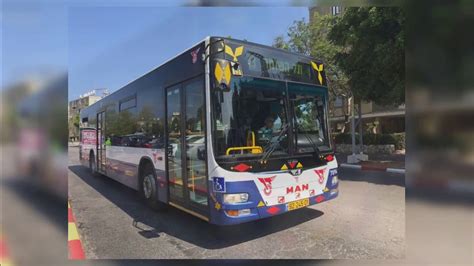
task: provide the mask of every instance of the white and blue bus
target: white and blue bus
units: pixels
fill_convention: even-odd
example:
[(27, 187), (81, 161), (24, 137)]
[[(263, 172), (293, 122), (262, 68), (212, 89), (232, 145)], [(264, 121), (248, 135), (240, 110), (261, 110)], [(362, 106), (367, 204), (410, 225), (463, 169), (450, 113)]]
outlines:
[(258, 44), (221, 37), (208, 37), (196, 45), (99, 101), (81, 111), (81, 133), (80, 160), (95, 174), (104, 175), (138, 191), (149, 206), (158, 209), (171, 205), (211, 223), (221, 225), (236, 224), (272, 216), (332, 199), (338, 196), (337, 163), (331, 146), (328, 128), (328, 91), (323, 63), (310, 57)]

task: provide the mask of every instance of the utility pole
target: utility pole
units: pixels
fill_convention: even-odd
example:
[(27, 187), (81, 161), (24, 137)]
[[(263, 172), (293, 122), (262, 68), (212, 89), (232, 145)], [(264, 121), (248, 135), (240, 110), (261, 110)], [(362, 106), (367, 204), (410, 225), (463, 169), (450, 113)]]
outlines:
[(362, 101), (360, 98), (358, 101), (358, 112), (359, 120), (358, 118), (359, 130), (359, 145), (360, 149), (359, 150), (359, 154), (357, 155), (357, 159), (360, 161), (367, 161), (368, 159), (368, 155), (364, 154), (363, 151), (363, 132), (362, 113)]
[(358, 116), (359, 138), (359, 154), (356, 154), (355, 133), (356, 128), (355, 117), (355, 98), (353, 94), (352, 93), (350, 101), (349, 101), (351, 105), (351, 128), (352, 150), (352, 154), (348, 156), (347, 161), (350, 164), (354, 164), (359, 162), (360, 161), (364, 161), (368, 160), (368, 156), (365, 154), (363, 154), (363, 146), (362, 135), (363, 131), (362, 116), (361, 100), (358, 101), (359, 106), (358, 107)]
[(355, 152), (356, 147), (355, 140), (355, 110), (354, 103), (355, 103), (354, 99), (354, 95), (352, 94), (349, 100), (349, 104), (351, 105), (351, 129), (352, 149), (352, 154), (348, 156), (347, 161), (348, 163), (353, 164), (357, 163), (359, 162), (357, 158), (357, 156)]

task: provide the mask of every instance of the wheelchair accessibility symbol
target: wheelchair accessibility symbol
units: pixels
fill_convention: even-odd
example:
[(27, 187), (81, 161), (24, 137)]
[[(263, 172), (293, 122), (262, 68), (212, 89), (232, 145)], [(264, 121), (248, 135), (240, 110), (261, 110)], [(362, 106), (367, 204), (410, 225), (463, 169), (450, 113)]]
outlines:
[(213, 177), (213, 187), (215, 192), (226, 192), (225, 181), (224, 177)]

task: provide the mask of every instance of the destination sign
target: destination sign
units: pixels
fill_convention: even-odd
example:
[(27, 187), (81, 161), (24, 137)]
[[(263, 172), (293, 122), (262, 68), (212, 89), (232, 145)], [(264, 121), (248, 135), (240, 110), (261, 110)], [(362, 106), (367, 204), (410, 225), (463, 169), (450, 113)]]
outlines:
[(276, 49), (244, 42), (239, 42), (232, 40), (225, 40), (224, 45), (224, 50), (225, 58), (230, 61), (239, 63), (244, 76), (266, 77), (275, 79), (296, 81), (326, 86), (326, 80), (323, 65), (305, 56)]

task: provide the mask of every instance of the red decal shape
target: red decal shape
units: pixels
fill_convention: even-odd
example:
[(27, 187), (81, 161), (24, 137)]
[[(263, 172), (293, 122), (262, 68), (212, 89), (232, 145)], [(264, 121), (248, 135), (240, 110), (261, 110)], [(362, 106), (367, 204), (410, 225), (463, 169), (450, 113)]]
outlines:
[(279, 196), (278, 199), (278, 203), (280, 203), (280, 204), (285, 202), (285, 197), (283, 196)]
[(291, 169), (295, 168), (295, 167), (297, 163), (297, 161), (291, 161), (293, 162), (289, 162), (289, 163)]
[(303, 184), (301, 185), (291, 186), (286, 188), (286, 193), (288, 194), (296, 192), (300, 192), (306, 190), (310, 189), (309, 188), (309, 184)]
[(320, 195), (321, 196), (316, 197), (316, 202), (319, 203), (323, 201), (324, 201), (325, 197), (324, 199), (324, 196)]
[(191, 52), (192, 60), (192, 62), (193, 64), (197, 62), (197, 59), (198, 53), (200, 49), (200, 47), (198, 48), (194, 51)]
[(274, 206), (271, 207), (266, 210), (266, 211), (271, 214), (273, 215), (279, 212), (280, 210), (278, 207)]
[(269, 196), (271, 194), (272, 190), (272, 183), (276, 176), (271, 176), (273, 177), (259, 178), (257, 179), (264, 185), (264, 189), (263, 191), (265, 195)]
[(319, 178), (318, 180), (320, 184), (323, 184), (324, 180), (324, 173), (326, 169), (322, 168), (324, 169), (321, 169), (315, 170), (315, 172), (318, 176)]
[(247, 171), (250, 167), (249, 165), (242, 163), (240, 164), (239, 164), (232, 169), (239, 171), (240, 172), (242, 172)]

